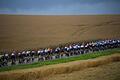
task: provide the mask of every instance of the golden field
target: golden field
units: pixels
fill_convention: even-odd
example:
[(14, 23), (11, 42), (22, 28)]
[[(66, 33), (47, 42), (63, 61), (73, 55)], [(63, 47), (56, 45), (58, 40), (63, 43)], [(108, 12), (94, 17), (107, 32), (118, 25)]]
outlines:
[[(72, 73), (67, 74), (63, 74), (50, 76), (42, 80), (120, 80), (120, 68), (119, 70), (120, 66), (120, 62), (115, 62), (113, 63), (112, 63), (96, 67), (94, 67), (82, 70), (83, 71), (76, 71)], [(38, 79), (36, 80), (40, 80), (42, 79)]]
[(103, 39), (112, 38), (120, 38), (120, 16), (118, 15), (106, 15), (84, 16), (32, 16), (8, 15), (0, 15), (0, 51), (7, 50), (17, 50), (30, 49), (44, 47), (52, 46), (69, 42), (73, 42), (87, 40)]

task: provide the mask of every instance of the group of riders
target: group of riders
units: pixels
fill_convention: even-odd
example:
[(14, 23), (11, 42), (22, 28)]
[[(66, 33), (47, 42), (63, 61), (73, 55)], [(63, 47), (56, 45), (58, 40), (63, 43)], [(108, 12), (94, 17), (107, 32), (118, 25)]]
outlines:
[(47, 48), (35, 50), (28, 50), (19, 52), (15, 51), (14, 51), (11, 53), (9, 53), (3, 52), (1, 56), (0, 54), (0, 67), (15, 65), (20, 64), (27, 64), (40, 61), (52, 60), (62, 58), (73, 56), (84, 54), (91, 53), (97, 51), (105, 50), (107, 49), (120, 48), (120, 39), (109, 39), (105, 40), (100, 40), (85, 42), (76, 43), (68, 44), (63, 46), (59, 46), (54, 48)]

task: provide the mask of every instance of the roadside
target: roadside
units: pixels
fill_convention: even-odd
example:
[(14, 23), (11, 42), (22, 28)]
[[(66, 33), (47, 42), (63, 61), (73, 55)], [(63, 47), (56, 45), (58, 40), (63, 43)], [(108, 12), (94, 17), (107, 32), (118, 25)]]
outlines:
[[(50, 76), (46, 78), (42, 79), (44, 80), (120, 80), (120, 62), (114, 62), (104, 65), (96, 67), (88, 68), (83, 70), (77, 71), (75, 71), (71, 73), (62, 74)], [(40, 80), (41, 80), (41, 79), (37, 79)]]
[(11, 66), (4, 67), (0, 68), (0, 72), (8, 71), (22, 69), (35, 68), (43, 66), (57, 64), (71, 62), (71, 61), (84, 60), (96, 58), (102, 56), (110, 55), (116, 53), (120, 53), (120, 48), (114, 48), (116, 49), (111, 49), (103, 51), (100, 51), (92, 53), (84, 54), (70, 57), (63, 58), (54, 60), (42, 61), (43, 62), (39, 61), (41, 62), (37, 62), (30, 64), (23, 64)]
[(83, 70), (87, 68), (96, 67), (102, 65), (103, 65), (114, 62), (119, 62), (120, 60), (120, 55), (119, 53), (115, 53), (117, 54), (114, 54), (106, 56), (100, 57), (95, 59), (81, 60), (66, 63), (51, 65), (41, 67), (37, 68), (27, 69), (20, 70), (16, 70), (8, 72), (1, 72), (0, 75), (0, 80), (32, 80), (39, 79), (41, 80), (45, 78), (53, 75), (53, 76), (57, 74), (65, 74), (70, 73), (75, 71), (79, 71)]

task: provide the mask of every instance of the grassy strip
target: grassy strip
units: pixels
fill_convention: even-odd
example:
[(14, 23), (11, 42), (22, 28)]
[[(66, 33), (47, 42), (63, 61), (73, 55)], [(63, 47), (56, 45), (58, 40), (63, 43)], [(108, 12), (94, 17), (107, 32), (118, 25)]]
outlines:
[(92, 59), (97, 57), (104, 56), (116, 53), (120, 53), (120, 48), (115, 48), (117, 49), (114, 49), (102, 51), (92, 53), (86, 54), (81, 55), (73, 57), (65, 58), (55, 60), (40, 62), (38, 62), (30, 64), (25, 64), (17, 65), (6, 67), (0, 68), (0, 72), (13, 70), (20, 69), (33, 68), (42, 66), (56, 64), (69, 62), (73, 61), (80, 60)]

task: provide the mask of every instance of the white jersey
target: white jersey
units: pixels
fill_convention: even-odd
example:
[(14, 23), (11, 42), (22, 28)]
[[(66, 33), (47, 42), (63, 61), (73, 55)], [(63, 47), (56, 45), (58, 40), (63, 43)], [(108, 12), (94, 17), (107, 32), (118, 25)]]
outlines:
[(13, 53), (10, 55), (14, 56), (16, 54)]
[(31, 52), (29, 51), (25, 52), (28, 54)]
[(5, 54), (5, 56), (8, 56), (8, 54)]

